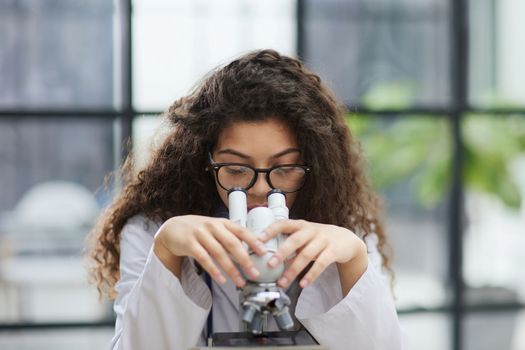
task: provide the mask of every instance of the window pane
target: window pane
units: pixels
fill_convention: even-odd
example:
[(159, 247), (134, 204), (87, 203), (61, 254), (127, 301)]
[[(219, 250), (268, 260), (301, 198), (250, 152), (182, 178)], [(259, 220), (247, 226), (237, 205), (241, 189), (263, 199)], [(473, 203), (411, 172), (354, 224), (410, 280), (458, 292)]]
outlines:
[(470, 67), (469, 76), (470, 102), (475, 105), (485, 107), (506, 107), (525, 106), (525, 90), (523, 86), (523, 77), (525, 77), (525, 67), (523, 63), (525, 56), (525, 43), (523, 39), (525, 32), (523, 24), (525, 20), (525, 2), (521, 0), (470, 0), (469, 4), (470, 44), (469, 63)]
[(61, 330), (29, 331), (4, 332), (0, 333), (0, 348), (7, 350), (69, 350), (73, 349), (78, 350), (108, 349), (114, 330), (112, 329), (97, 329)]
[(428, 350), (446, 350), (451, 349), (451, 326), (449, 317), (443, 314), (434, 313), (424, 314), (404, 314), (399, 316), (400, 324), (406, 338), (406, 350), (419, 350), (423, 349)]
[(175, 100), (184, 95), (211, 69), (220, 64), (226, 63), (243, 52), (261, 48), (272, 48), (286, 54), (295, 54), (295, 0), (248, 1), (244, 0), (225, 0), (220, 2), (212, 0), (184, 0), (180, 1), (160, 0), (135, 0), (133, 16), (133, 41), (134, 107), (139, 110), (164, 110)]
[(87, 285), (85, 267), (82, 258), (85, 236), (93, 226), (94, 221), (103, 206), (107, 204), (111, 196), (110, 191), (101, 188), (104, 176), (114, 168), (113, 143), (113, 120), (109, 119), (29, 119), (19, 120), (3, 119), (0, 123), (0, 156), (2, 167), (0, 174), (0, 185), (2, 192), (0, 199), (0, 308), (0, 322), (57, 321), (74, 321), (97, 320), (109, 316), (107, 305), (98, 303), (95, 287)]
[(112, 107), (113, 101), (113, 2), (104, 0), (82, 1), (58, 0), (54, 1), (25, 0), (21, 1), (0, 1), (0, 108), (21, 108), (94, 107)]
[(394, 267), (396, 274), (396, 289), (397, 305), (399, 309), (415, 307), (434, 307), (444, 305), (446, 297), (447, 261), (448, 198), (451, 151), (449, 131), (447, 120), (440, 117), (415, 116), (391, 117), (378, 118), (369, 116), (361, 117), (350, 117), (351, 129), (361, 142), (369, 168), (370, 177), (374, 186), (384, 196), (386, 216), (386, 230), (391, 240), (394, 252)]
[(463, 345), (465, 350), (491, 350), (495, 349), (502, 350), (520, 350), (525, 349), (525, 312), (514, 311), (508, 311), (485, 313), (474, 313), (466, 317), (464, 330), (465, 330)]
[(134, 164), (138, 169), (145, 165), (150, 158), (152, 152), (155, 148), (158, 145), (163, 141), (163, 137), (169, 132), (170, 127), (165, 120), (160, 117), (162, 116), (141, 116), (134, 118), (132, 128), (133, 150)]
[(350, 105), (362, 104), (374, 108), (404, 108), (412, 106), (442, 106), (449, 102), (449, 13), (446, 0), (406, 1), (308, 0), (305, 3), (305, 50), (304, 55), (309, 66), (321, 74), (344, 102)]
[(508, 116), (471, 115), (464, 119), (462, 130), (466, 149), (465, 164), (465, 208), (467, 216), (465, 231), (465, 256), (464, 273), (467, 284), (478, 291), (472, 297), (472, 302), (495, 301), (502, 302), (525, 301), (525, 277), (522, 266), (525, 259), (525, 235), (524, 237), (525, 208), (523, 204), (525, 196), (525, 125), (525, 115)]

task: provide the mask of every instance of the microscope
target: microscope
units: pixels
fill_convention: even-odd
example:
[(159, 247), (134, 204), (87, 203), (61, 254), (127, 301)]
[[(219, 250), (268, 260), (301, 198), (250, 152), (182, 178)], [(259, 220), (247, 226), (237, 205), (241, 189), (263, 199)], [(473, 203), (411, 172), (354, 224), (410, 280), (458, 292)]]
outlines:
[[(282, 288), (278, 287), (276, 282), (284, 271), (284, 263), (274, 268), (268, 267), (267, 262), (278, 249), (283, 237), (279, 235), (265, 244), (267, 252), (264, 256), (258, 256), (249, 248), (249, 254), (260, 274), (258, 278), (253, 279), (246, 275), (247, 284), (240, 292), (241, 329), (245, 330), (257, 335), (262, 334), (267, 317), (273, 316), (281, 330), (288, 331), (292, 329), (294, 324), (289, 309), (290, 299)], [(270, 191), (267, 198), (269, 207), (257, 207), (247, 213), (246, 195), (244, 191), (235, 189), (229, 192), (229, 215), (231, 220), (242, 226), (247, 228), (256, 236), (260, 236), (265, 229), (275, 221), (288, 218), (288, 209), (286, 205), (284, 193), (278, 190)]]
[[(212, 335), (212, 347), (217, 347), (223, 349), (237, 349), (257, 347), (267, 349), (311, 349), (321, 350), (326, 348), (319, 345), (315, 340), (305, 329), (293, 330), (294, 322), (290, 312), (291, 299), (282, 288), (278, 287), (277, 281), (284, 271), (284, 263), (272, 269), (266, 264), (285, 239), (282, 234), (265, 243), (267, 253), (263, 256), (259, 256), (245, 244), (251, 258), (260, 274), (255, 280), (245, 274), (246, 286), (240, 290), (239, 296), (240, 316), (239, 314), (240, 331), (232, 333), (216, 333)], [(275, 188), (267, 194), (268, 207), (257, 207), (247, 212), (247, 201), (246, 192), (240, 188), (233, 188), (228, 192), (229, 210), (229, 219), (244, 227), (248, 228), (255, 236), (260, 236), (267, 227), (277, 220), (288, 219), (289, 210), (286, 206), (285, 192)], [(270, 317), (274, 318), (281, 331), (275, 332), (266, 332), (265, 327)]]

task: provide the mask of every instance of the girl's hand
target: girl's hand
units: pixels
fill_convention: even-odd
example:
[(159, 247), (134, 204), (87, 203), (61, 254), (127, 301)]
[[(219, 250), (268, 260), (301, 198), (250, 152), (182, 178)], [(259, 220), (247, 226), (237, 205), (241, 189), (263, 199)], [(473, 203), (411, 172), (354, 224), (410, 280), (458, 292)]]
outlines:
[(155, 252), (162, 262), (180, 278), (181, 257), (185, 256), (192, 257), (206, 270), (215, 281), (222, 284), (226, 282), (225, 278), (217, 267), (216, 262), (223, 269), (237, 286), (243, 287), (246, 282), (233, 262), (232, 258), (239, 264), (248, 275), (255, 279), (259, 274), (242, 243), (246, 242), (257, 254), (262, 255), (266, 253), (264, 245), (251, 233), (246, 229), (227, 219), (193, 215), (171, 217), (160, 227), (155, 237)]
[(280, 248), (268, 262), (269, 267), (274, 267), (294, 253), (297, 253), (277, 283), (282, 287), (287, 287), (310, 262), (314, 261), (313, 265), (300, 282), (302, 288), (312, 284), (327, 267), (334, 262), (338, 263), (343, 291), (345, 295), (351, 287), (367, 268), (367, 251), (365, 243), (351, 231), (345, 228), (333, 225), (314, 223), (303, 220), (281, 220), (269, 226), (259, 239), (265, 242), (281, 233), (289, 235)]

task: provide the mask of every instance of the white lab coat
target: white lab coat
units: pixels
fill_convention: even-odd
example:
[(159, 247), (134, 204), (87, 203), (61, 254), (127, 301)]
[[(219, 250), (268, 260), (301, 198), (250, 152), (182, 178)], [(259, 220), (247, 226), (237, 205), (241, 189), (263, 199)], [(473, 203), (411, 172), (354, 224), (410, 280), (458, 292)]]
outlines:
[[(128, 350), (150, 349), (183, 350), (205, 344), (203, 332), (212, 303), (212, 294), (204, 281), (197, 273), (191, 260), (184, 257), (180, 281), (163, 265), (152, 250), (153, 238), (160, 225), (140, 216), (135, 216), (129, 220), (122, 230), (120, 248), (120, 279), (115, 287), (119, 294), (113, 305), (117, 317), (114, 337), (111, 345), (111, 349)], [(366, 242), (369, 252), (369, 267), (346, 296), (342, 295), (336, 264), (330, 265), (313, 284), (304, 289), (298, 298), (294, 317), (321, 343), (331, 350), (368, 349), (401, 349), (401, 334), (397, 316), (387, 280), (381, 273), (381, 260), (373, 237)], [(212, 283), (213, 295), (213, 332), (234, 332), (239, 330), (238, 291), (230, 280), (223, 285)], [(278, 330), (274, 321), (269, 323), (269, 330)]]

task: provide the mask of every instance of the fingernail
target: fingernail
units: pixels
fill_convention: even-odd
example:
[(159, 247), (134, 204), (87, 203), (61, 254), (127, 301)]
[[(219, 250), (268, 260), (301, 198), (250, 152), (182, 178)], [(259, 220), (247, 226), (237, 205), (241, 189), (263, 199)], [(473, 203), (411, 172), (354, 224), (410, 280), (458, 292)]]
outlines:
[(249, 271), (253, 278), (254, 277), (258, 277), (260, 274), (258, 270), (254, 267), (251, 267), (249, 270)]
[(263, 242), (258, 241), (257, 240), (256, 245), (258, 249), (260, 254), (262, 255), (266, 253), (267, 252), (266, 247)]
[(268, 265), (273, 268), (277, 266), (279, 262), (279, 260), (275, 255), (273, 256), (272, 256), (268, 262)]
[(237, 276), (236, 281), (237, 286), (242, 287), (244, 287), (245, 283), (244, 279), (242, 277), (238, 277)]
[(278, 284), (284, 287), (287, 287), (289, 282), (287, 278), (285, 277), (281, 277), (278, 282)]
[(264, 231), (260, 234), (259, 239), (262, 241), (266, 240), (269, 236), (267, 232)]
[(304, 279), (302, 279), (300, 283), (300, 285), (302, 288), (306, 288), (307, 287), (309, 283), (308, 280)]
[(224, 276), (220, 275), (219, 274), (216, 278), (217, 281), (221, 284), (227, 283), (226, 282), (226, 280)]

